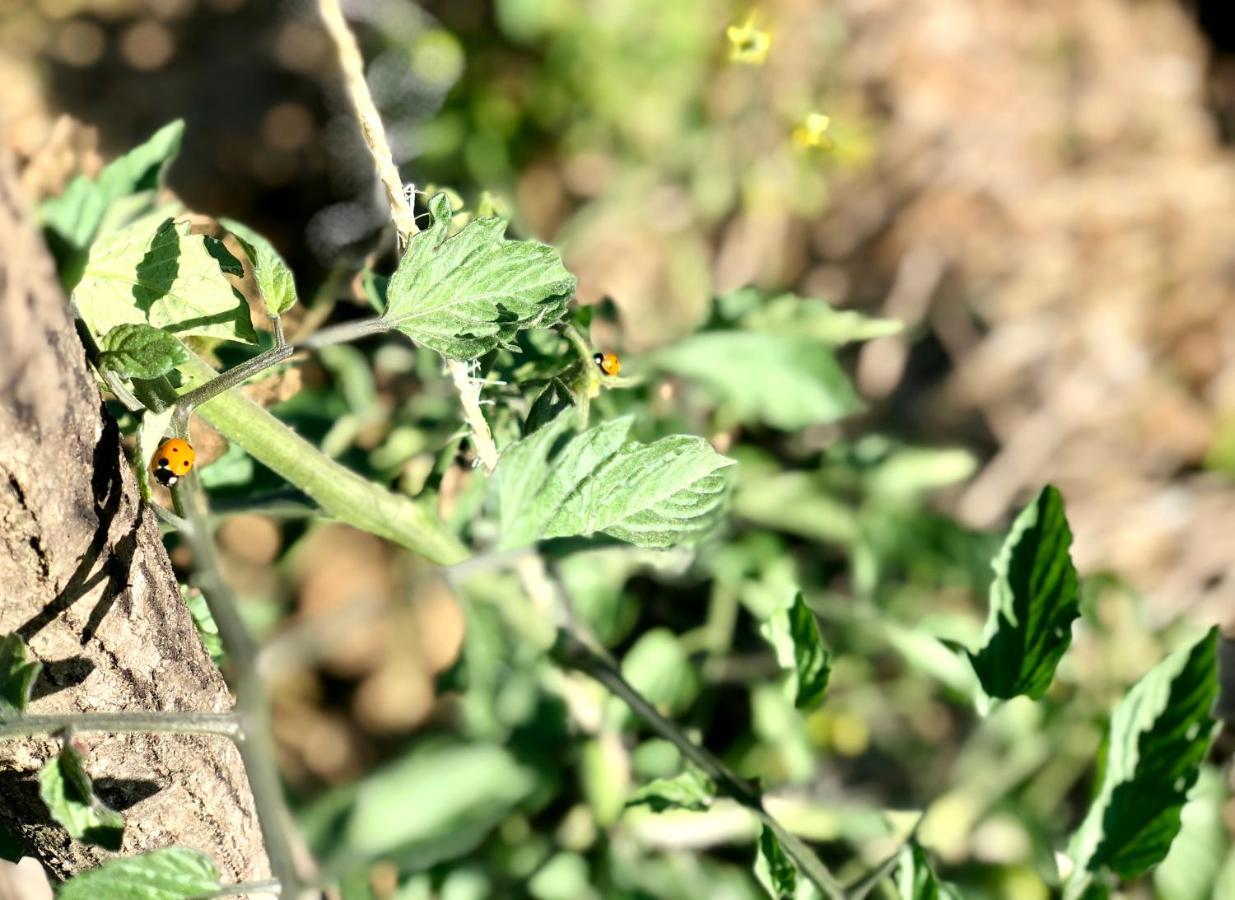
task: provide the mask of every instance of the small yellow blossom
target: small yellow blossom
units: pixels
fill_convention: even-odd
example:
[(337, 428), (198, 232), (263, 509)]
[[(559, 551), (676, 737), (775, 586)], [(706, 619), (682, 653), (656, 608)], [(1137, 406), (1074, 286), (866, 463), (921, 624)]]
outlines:
[(793, 143), (801, 148), (829, 149), (832, 145), (832, 139), (827, 133), (831, 123), (830, 117), (821, 113), (809, 113), (802, 123), (795, 128), (792, 135)]
[(759, 66), (765, 63), (771, 45), (771, 32), (755, 27), (755, 17), (752, 12), (743, 23), (728, 26), (726, 32), (730, 45), (729, 60), (736, 63)]

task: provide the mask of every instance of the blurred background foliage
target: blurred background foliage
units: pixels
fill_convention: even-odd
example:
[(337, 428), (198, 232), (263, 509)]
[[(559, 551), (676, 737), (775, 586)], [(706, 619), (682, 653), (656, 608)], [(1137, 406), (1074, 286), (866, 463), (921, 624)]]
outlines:
[[(1230, 306), (1235, 172), (1229, 152), (1231, 33), (1204, 3), (1212, 46), (1174, 2), (767, 1), (753, 10), (773, 42), (761, 64), (734, 62), (725, 30), (752, 12), (745, 3), (632, 0), (358, 0), (347, 5), (369, 61), (368, 77), (407, 179), (453, 191), (460, 210), (503, 209), (518, 233), (556, 242), (577, 274), (596, 346), (619, 351), (637, 386), (596, 397), (593, 415), (635, 414), (641, 439), (682, 430), (702, 434), (741, 463), (734, 515), (725, 537), (693, 554), (594, 549), (553, 559), (581, 617), (645, 694), (771, 795), (772, 809), (850, 879), (885, 858), (924, 811), (920, 837), (967, 898), (1046, 898), (1061, 838), (1084, 814), (1109, 709), (1130, 683), (1205, 622), (1230, 622), (1235, 317)], [(370, 536), (312, 519), (275, 476), (195, 422), (193, 434), (217, 511), (227, 571), (266, 650), (284, 773), (310, 844), (352, 898), (734, 898), (759, 896), (749, 872), (757, 823), (736, 805), (658, 815), (624, 805), (635, 786), (681, 771), (682, 759), (591, 682), (553, 667), (519, 637), (527, 612), (514, 574), (478, 571), (452, 591), (422, 563)], [(364, 262), (389, 265), (386, 213), (310, 5), (249, 0), (0, 0), (0, 124), (33, 199), (47, 196), (178, 116), (188, 127), (171, 186), (204, 218), (234, 216), (268, 235), (293, 263), (304, 303), (287, 321), (291, 333), (366, 314), (376, 287), (356, 276)], [(454, 398), (435, 358), (385, 339), (327, 351), (248, 389), (328, 452), (371, 477), (426, 498), (481, 547), (493, 535), (478, 478), (460, 449)], [(1012, 703), (980, 725), (969, 668), (939, 640), (976, 642), (999, 533), (1016, 504), (1047, 479), (1061, 484), (1077, 533), (1085, 618), (1044, 704)], [(1122, 896), (1196, 900), (1235, 896), (1235, 809), (1222, 771), (1230, 736), (1221, 739), (1168, 862)], [(837, 657), (826, 705), (807, 716), (794, 709), (756, 625), (800, 585)], [(548, 334), (530, 334), (519, 357), (502, 351), (483, 361), (497, 436), (512, 439), (570, 351)], [(174, 563), (188, 571), (188, 547), (171, 546)], [(812, 139), (811, 114), (832, 118)]]

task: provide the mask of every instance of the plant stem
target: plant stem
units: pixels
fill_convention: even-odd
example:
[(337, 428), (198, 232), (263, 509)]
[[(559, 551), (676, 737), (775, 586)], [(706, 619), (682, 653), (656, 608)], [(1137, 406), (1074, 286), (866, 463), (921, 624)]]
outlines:
[(364, 62), (355, 38), (343, 15), (338, 0), (318, 0), (318, 6), (323, 23), (336, 48), (345, 87), (356, 113), (362, 136), (371, 153), (376, 174), (384, 188), (400, 241), (400, 247), (405, 246), (408, 238), (418, 230), (411, 205), (407, 201), (402, 181), (388, 144), (381, 119), (367, 86), (364, 73)]
[[(408, 498), (385, 489), (337, 463), (240, 392), (228, 391), (213, 398), (197, 409), (201, 418), (312, 499), (327, 515), (417, 552), (430, 561), (444, 566), (459, 562), (469, 555), (463, 544), (428, 510)], [(196, 356), (180, 369), (186, 377), (202, 383), (215, 375), (214, 370)]]
[(228, 390), (241, 384), (250, 378), (288, 359), (295, 352), (292, 346), (285, 344), (272, 349), (217, 375), (194, 389), (178, 396), (175, 402), (176, 410), (170, 426), (175, 434), (184, 433), (190, 415), (199, 405)]
[[(356, 112), (362, 135), (372, 157), (376, 174), (384, 187), (390, 212), (397, 231), (399, 248), (403, 249), (419, 229), (415, 221), (414, 210), (406, 195), (380, 118), (365, 79), (363, 60), (354, 36), (342, 13), (337, 0), (318, 0), (319, 10), (327, 31), (335, 44), (346, 90)], [(473, 446), (487, 474), (495, 469), (498, 458), (498, 451), (480, 404), (480, 389), (470, 375), (466, 363), (447, 358), (446, 366), (459, 395), (464, 418), (470, 428)]]
[(51, 735), (64, 730), (79, 732), (90, 731), (124, 733), (215, 734), (237, 741), (242, 737), (240, 721), (234, 714), (167, 710), (106, 713), (88, 713), (57, 715), (22, 715), (0, 724), (0, 738), (18, 738)]
[(584, 673), (600, 683), (621, 700), (663, 738), (676, 746), (682, 754), (715, 782), (719, 791), (749, 809), (775, 833), (785, 851), (812, 882), (830, 899), (841, 900), (845, 897), (844, 889), (811, 849), (795, 835), (790, 832), (766, 811), (761, 794), (754, 785), (734, 773), (722, 762), (707, 750), (691, 740), (678, 725), (662, 715), (625, 679), (616, 665), (566, 630), (560, 628), (551, 655), (562, 667)]
[(287, 896), (298, 897), (301, 883), (288, 833), (292, 820), (284, 798), (270, 725), (270, 713), (263, 682), (257, 670), (257, 646), (240, 617), (232, 593), (220, 575), (204, 492), (196, 473), (192, 473), (172, 492), (178, 511), (191, 525), (187, 534), (193, 553), (199, 584), (234, 672), (233, 682), (236, 695), (236, 708), (244, 726), (244, 739), (238, 745), (247, 775), (272, 872)]
[(391, 330), (394, 326), (383, 316), (343, 323), (318, 330), (295, 344), (296, 349), (317, 349), (336, 344), (349, 342)]

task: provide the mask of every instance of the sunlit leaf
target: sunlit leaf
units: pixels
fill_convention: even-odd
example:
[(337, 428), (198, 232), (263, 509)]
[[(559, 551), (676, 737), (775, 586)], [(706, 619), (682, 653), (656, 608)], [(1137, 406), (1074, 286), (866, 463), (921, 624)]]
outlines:
[(606, 422), (575, 436), (561, 446), (574, 418), (566, 411), (551, 423), (506, 449), (497, 469), (501, 514), (501, 545), (505, 548), (524, 546), (542, 539), (603, 534), (643, 547), (664, 548), (701, 537), (714, 527), (726, 508), (729, 484), (723, 469), (733, 464), (698, 436), (669, 436), (649, 445), (626, 442), (633, 419), (625, 417)]
[(236, 237), (248, 257), (253, 269), (253, 274), (267, 312), (272, 317), (280, 316), (297, 303), (298, 298), (293, 273), (281, 255), (265, 237), (239, 222), (229, 219), (221, 219), (221, 223)]
[(0, 724), (23, 713), (28, 705), (33, 687), (42, 669), (42, 662), (31, 660), (24, 640), (17, 634), (0, 635)]
[(903, 330), (902, 324), (894, 320), (868, 317), (855, 310), (839, 310), (822, 300), (798, 297), (792, 294), (784, 294), (759, 302), (742, 319), (742, 325), (747, 328), (810, 339), (835, 347), (897, 334)]
[(167, 218), (160, 223), (148, 217), (100, 240), (92, 247), (83, 276), (73, 293), (78, 310), (93, 333), (100, 336), (123, 324), (147, 324), (179, 336), (194, 335), (251, 342), (256, 339), (246, 302), (228, 282), (202, 236), (190, 234), (189, 226)]
[(189, 352), (179, 340), (165, 331), (145, 324), (137, 323), (116, 326), (101, 339), (100, 366), (127, 378), (152, 379), (165, 374), (188, 359)]
[(219, 891), (222, 887), (218, 869), (208, 857), (196, 850), (179, 847), (169, 847), (134, 856), (110, 859), (101, 866), (78, 874), (59, 887), (56, 894), (57, 900), (185, 900)]
[(429, 228), (413, 237), (388, 285), (386, 315), (391, 323), (418, 344), (458, 360), (472, 359), (500, 346), (509, 346), (519, 330), (556, 323), (565, 314), (567, 301), (575, 289), (576, 279), (564, 268), (557, 250), (534, 241), (515, 241), (504, 238), (507, 222), (496, 217), (471, 221), (455, 235), (448, 237), (451, 215), (450, 202), (440, 193), (429, 202), (434, 221)]
[[(66, 287), (72, 287), (77, 281), (87, 249), (98, 233), (110, 205), (133, 193), (152, 191), (160, 185), (166, 168), (179, 152), (184, 128), (183, 121), (177, 120), (161, 128), (146, 142), (110, 163), (92, 180), (80, 175), (70, 182), (62, 194), (47, 200), (38, 208), (39, 217), (58, 259)], [(144, 197), (132, 212), (149, 206), (150, 200)]]
[(657, 813), (672, 809), (703, 811), (710, 806), (715, 796), (716, 787), (711, 779), (697, 769), (689, 768), (675, 777), (655, 780), (635, 791), (627, 802), (627, 807), (645, 805)]
[(831, 671), (831, 654), (825, 649), (815, 616), (799, 592), (790, 606), (775, 611), (760, 627), (761, 632), (775, 650), (778, 662), (782, 668), (795, 674), (795, 707), (805, 710), (813, 709), (822, 703)]
[(125, 824), (123, 816), (103, 803), (94, 793), (92, 781), (86, 772), (81, 754), (71, 743), (65, 743), (61, 752), (46, 763), (39, 772), (40, 795), (54, 819), (66, 829), (73, 838), (112, 850), (118, 850), (122, 842)]
[(1070, 885), (1074, 892), (1093, 874), (1107, 868), (1124, 880), (1137, 877), (1165, 858), (1180, 827), (1181, 812), (1209, 749), (1216, 727), (1210, 713), (1217, 695), (1217, 627), (1196, 643), (1172, 654), (1143, 676), (1118, 704), (1111, 719), (1102, 785), (1068, 851), (1076, 867)]
[(1037, 700), (1048, 690), (1060, 659), (1071, 644), (1071, 623), (1078, 617), (1077, 576), (1069, 553), (1072, 537), (1058, 489), (1048, 486), (1017, 518), (993, 564), (995, 575), (990, 591), (990, 608), (982, 649), (969, 657), (985, 692), (990, 697), (1005, 699), (1024, 694)]
[(831, 423), (863, 408), (848, 378), (829, 348), (802, 336), (737, 330), (704, 332), (678, 341), (649, 358), (656, 369), (689, 379), (703, 387), (716, 404), (742, 422), (760, 422), (784, 430), (795, 430), (809, 425)]

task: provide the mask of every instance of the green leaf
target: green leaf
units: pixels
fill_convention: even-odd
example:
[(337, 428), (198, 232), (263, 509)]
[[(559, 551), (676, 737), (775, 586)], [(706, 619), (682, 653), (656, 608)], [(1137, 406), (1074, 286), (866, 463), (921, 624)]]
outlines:
[(140, 463), (137, 473), (144, 497), (149, 501), (150, 495), (150, 464), (167, 431), (176, 409), (170, 406), (161, 412), (148, 410), (142, 414), (137, 434), (137, 456)]
[(564, 268), (557, 250), (533, 241), (512, 241), (504, 238), (506, 221), (496, 218), (475, 219), (452, 237), (447, 237), (452, 213), (445, 194), (438, 194), (429, 203), (434, 222), (428, 229), (414, 236), (388, 286), (386, 315), (391, 323), (417, 343), (456, 360), (473, 359), (500, 346), (509, 347), (518, 330), (556, 323), (565, 313), (568, 299), (575, 289), (576, 279)]
[(1076, 868), (1068, 885), (1076, 892), (1091, 875), (1107, 867), (1122, 879), (1136, 878), (1165, 858), (1180, 827), (1181, 812), (1217, 729), (1210, 713), (1218, 691), (1216, 654), (1219, 631), (1215, 628), (1193, 645), (1173, 653), (1142, 677), (1118, 704), (1111, 719), (1102, 786), (1068, 849)]
[(982, 650), (968, 656), (987, 696), (1004, 699), (1024, 694), (1036, 700), (1048, 690), (1059, 661), (1071, 643), (1071, 624), (1079, 615), (1077, 576), (1069, 552), (1072, 538), (1060, 493), (1049, 485), (1016, 519), (993, 565), (995, 577), (990, 590), (990, 608)]
[(179, 340), (163, 330), (144, 324), (123, 324), (111, 329), (101, 340), (102, 350), (99, 365), (127, 378), (152, 379), (165, 374), (188, 360), (189, 352)]
[(28, 705), (32, 689), (42, 669), (42, 662), (28, 659), (28, 651), (24, 641), (17, 633), (0, 636), (0, 724), (23, 714)]
[(1224, 863), (1230, 857), (1231, 841), (1223, 821), (1223, 808), (1229, 798), (1221, 772), (1216, 767), (1206, 766), (1201, 769), (1197, 783), (1180, 815), (1181, 828), (1166, 858), (1154, 869), (1153, 880), (1159, 900), (1210, 900), (1214, 897), (1234, 896), (1230, 892), (1221, 894), (1222, 887), (1217, 887)]
[(764, 825), (759, 836), (754, 870), (756, 878), (768, 895), (776, 900), (793, 900), (796, 894), (798, 877), (796, 866), (780, 845), (779, 841), (771, 829)]
[(914, 842), (902, 849), (897, 876), (898, 900), (960, 900), (961, 895), (954, 887), (937, 879), (924, 850)]
[[(644, 632), (625, 654), (621, 664), (622, 674), (635, 690), (649, 702), (667, 715), (673, 716), (684, 712), (697, 697), (700, 687), (698, 675), (678, 636), (667, 628), (657, 627)], [(615, 704), (615, 708), (627, 712), (626, 708)]]
[(221, 666), (226, 657), (218, 629), (204, 597), (200, 592), (189, 590), (182, 586), (181, 591), (200, 639), (216, 666)]
[(348, 850), (367, 858), (398, 851), (401, 864), (427, 866), (471, 849), (519, 803), (533, 791), (536, 776), (499, 745), (444, 743), (421, 747), (362, 781), (344, 832)]
[(831, 654), (825, 649), (814, 614), (798, 592), (793, 603), (789, 606), (775, 611), (760, 627), (760, 631), (773, 647), (781, 667), (795, 673), (795, 707), (803, 710), (816, 709), (823, 701), (831, 670)]
[(92, 782), (84, 767), (82, 756), (70, 742), (66, 742), (61, 752), (42, 768), (39, 775), (40, 795), (54, 819), (68, 830), (69, 834), (76, 839), (115, 851), (121, 847), (125, 824), (123, 816), (107, 806), (94, 794)]
[(39, 218), (57, 254), (67, 278), (66, 286), (71, 287), (75, 284), (85, 252), (98, 233), (110, 205), (115, 201), (139, 191), (152, 191), (160, 186), (167, 167), (179, 152), (184, 128), (183, 120), (177, 120), (161, 128), (146, 142), (106, 166), (94, 181), (78, 175), (60, 196), (45, 201), (38, 210)]
[(604, 534), (642, 547), (665, 548), (702, 537), (716, 525), (727, 505), (729, 483), (723, 470), (734, 462), (718, 453), (702, 438), (682, 435), (667, 437), (647, 446), (626, 442), (633, 418), (625, 417), (606, 422), (571, 438), (560, 447), (574, 418), (565, 410), (554, 421), (506, 449), (496, 470), (501, 512), (501, 546), (506, 549), (523, 546), (548, 538)]
[(265, 237), (239, 222), (229, 219), (221, 219), (221, 223), (238, 239), (252, 265), (254, 276), (268, 314), (272, 317), (280, 316), (297, 303), (298, 299), (293, 273), (280, 254)]
[(74, 299), (83, 319), (95, 335), (107, 334), (122, 324), (147, 324), (179, 336), (194, 335), (248, 342), (256, 340), (246, 303), (227, 280), (203, 236), (191, 234), (187, 223), (179, 224), (169, 218), (157, 224), (150, 216), (100, 240), (92, 248), (82, 277), (74, 292)]
[(810, 425), (830, 423), (862, 409), (862, 404), (831, 350), (815, 341), (798, 336), (748, 331), (711, 331), (688, 337), (655, 354), (649, 362), (657, 369), (698, 382), (718, 405), (744, 423), (761, 422), (781, 430), (796, 430)]
[(110, 859), (99, 867), (78, 874), (59, 887), (56, 900), (184, 900), (217, 892), (222, 888), (219, 871), (209, 857), (191, 848), (169, 847), (134, 856)]
[(703, 811), (710, 807), (716, 792), (715, 784), (705, 774), (694, 768), (689, 768), (675, 777), (655, 780), (635, 791), (626, 803), (627, 807), (646, 805), (657, 813), (672, 809)]

